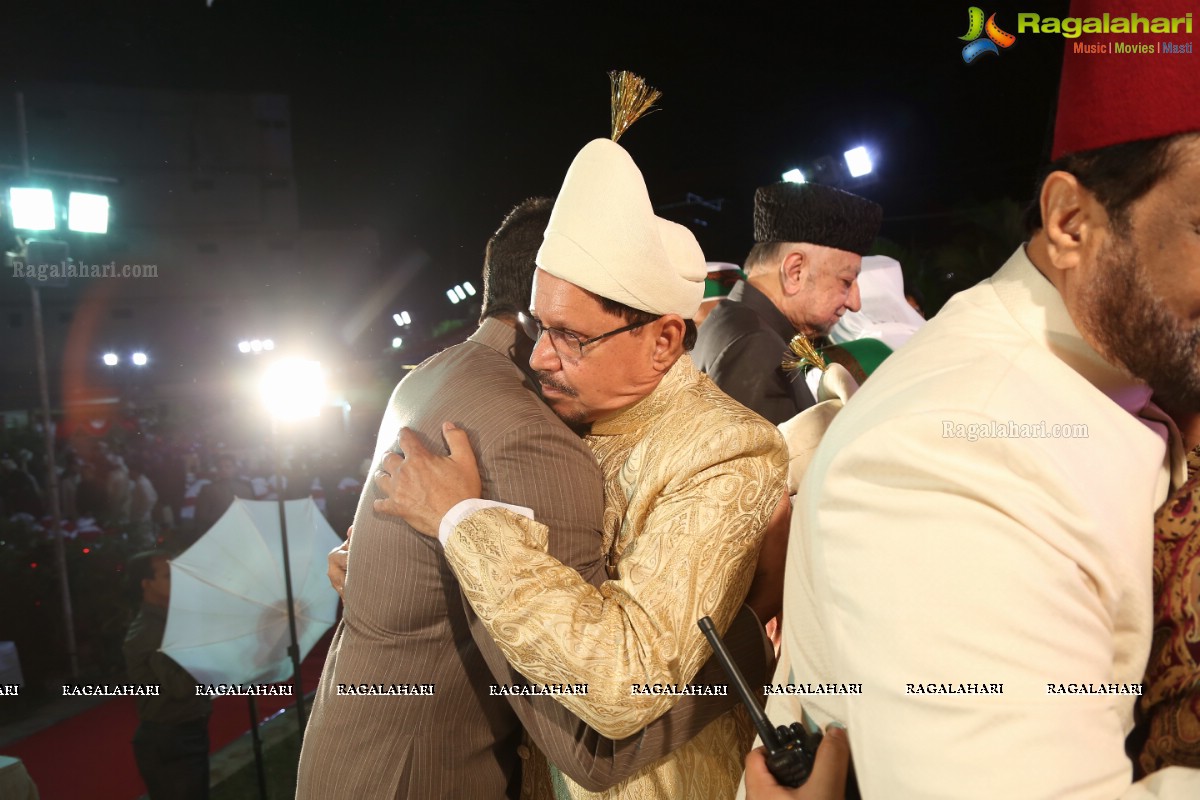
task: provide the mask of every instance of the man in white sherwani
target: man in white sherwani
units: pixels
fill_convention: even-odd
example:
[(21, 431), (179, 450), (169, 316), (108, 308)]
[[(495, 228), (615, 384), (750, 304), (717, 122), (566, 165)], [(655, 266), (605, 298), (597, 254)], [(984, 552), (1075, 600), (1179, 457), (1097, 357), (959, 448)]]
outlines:
[[(797, 497), (786, 569), (783, 657), (767, 712), (777, 725), (803, 717), (820, 726), (836, 720), (846, 727), (863, 798), (913, 799), (1200, 797), (1200, 770), (1171, 767), (1134, 784), (1125, 746), (1151, 643), (1153, 515), (1185, 473), (1178, 432), (1151, 400), (1152, 392), (1172, 407), (1200, 409), (1200, 71), (1191, 60), (1074, 54), (1067, 49), (1051, 165), (1031, 213), (1030, 238), (991, 279), (959, 295), (878, 370), (836, 418), (817, 451)], [(761, 758), (751, 756), (748, 798), (781, 796), (762, 788)], [(1135, 4), (1109, 1), (1101, 10), (1129, 17)], [(1099, 16), (1074, 6), (1072, 16)]]

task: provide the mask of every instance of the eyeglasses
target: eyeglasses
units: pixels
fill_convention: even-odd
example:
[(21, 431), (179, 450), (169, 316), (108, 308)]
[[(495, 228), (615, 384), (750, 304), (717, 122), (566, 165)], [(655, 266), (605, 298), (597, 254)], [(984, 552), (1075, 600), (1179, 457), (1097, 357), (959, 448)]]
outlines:
[(518, 321), (526, 335), (536, 344), (543, 333), (548, 334), (553, 347), (559, 356), (568, 355), (577, 360), (583, 358), (583, 348), (612, 336), (639, 328), (658, 319), (659, 317), (632, 324), (583, 340), (577, 335), (562, 329), (543, 326), (540, 321), (526, 312), (518, 312)]

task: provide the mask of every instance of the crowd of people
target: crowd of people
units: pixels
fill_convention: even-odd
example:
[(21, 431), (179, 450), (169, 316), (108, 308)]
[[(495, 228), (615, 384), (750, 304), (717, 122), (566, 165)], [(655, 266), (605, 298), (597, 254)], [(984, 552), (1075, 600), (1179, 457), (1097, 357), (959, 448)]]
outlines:
[[(614, 73), (612, 133), (579, 149), (556, 196), (518, 204), (486, 245), (481, 323), (468, 340), (429, 359), (397, 385), (384, 415), (348, 542), (329, 555), (331, 580), (345, 601), (303, 740), (296, 797), (415, 798), (1034, 798), (1200, 798), (1200, 658), (1194, 628), (1200, 613), (1200, 290), (1190, 274), (1200, 267), (1200, 73), (1178, 60), (1116, 60), (1066, 55), (1051, 158), (1027, 214), (1027, 238), (991, 278), (955, 297), (927, 323), (913, 306), (893, 261), (865, 262), (884, 214), (873, 201), (818, 184), (768, 184), (755, 194), (754, 246), (741, 269), (708, 264), (691, 231), (656, 215), (641, 171), (618, 140), (655, 98), (635, 76)], [(696, 623), (709, 616), (773, 722), (824, 733), (805, 785), (782, 786), (736, 693)], [(211, 485), (214, 508), (247, 488), (227, 460)]]
[[(80, 432), (61, 442), (56, 453), (59, 521), (67, 537), (123, 533), (136, 545), (182, 551), (209, 529), (226, 511), (235, 497), (251, 500), (276, 500), (278, 480), (266, 447), (253, 442), (233, 447), (204, 435), (156, 435), (152, 421), (138, 420), (129, 422), (137, 433), (135, 445), (112, 443), (106, 437)], [(283, 489), (286, 500), (311, 496), (336, 530), (345, 530), (350, 523), (364, 476), (362, 457), (338, 458), (329, 451), (287, 446), (283, 461)], [(0, 517), (28, 524), (35, 532), (48, 533), (52, 522), (45, 468), (31, 450), (21, 449), (0, 457)]]

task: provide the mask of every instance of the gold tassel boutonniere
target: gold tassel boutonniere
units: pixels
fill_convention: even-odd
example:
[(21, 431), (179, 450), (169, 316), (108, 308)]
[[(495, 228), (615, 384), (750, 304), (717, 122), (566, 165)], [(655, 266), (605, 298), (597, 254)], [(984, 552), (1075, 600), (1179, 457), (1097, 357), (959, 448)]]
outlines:
[(824, 372), (827, 367), (826, 361), (804, 334), (798, 333), (791, 340), (789, 344), (789, 351), (782, 361), (782, 366), (786, 371), (794, 373), (793, 379), (811, 368), (816, 368)]
[(661, 96), (661, 92), (646, 84), (644, 79), (630, 71), (609, 71), (611, 86), (611, 138), (615, 143), (625, 131), (641, 117), (651, 112), (655, 103)]

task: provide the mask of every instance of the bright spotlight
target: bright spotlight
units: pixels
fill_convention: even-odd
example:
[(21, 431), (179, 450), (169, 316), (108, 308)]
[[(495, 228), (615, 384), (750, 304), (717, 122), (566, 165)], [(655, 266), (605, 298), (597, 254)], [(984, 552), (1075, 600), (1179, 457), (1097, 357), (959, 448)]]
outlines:
[(258, 353), (262, 351), (263, 347), (261, 340), (255, 339), (250, 341), (250, 348), (254, 353)]
[(262, 383), (262, 397), (267, 410), (278, 420), (291, 420), (318, 416), (325, 396), (324, 374), (319, 363), (315, 361), (295, 359), (284, 359), (271, 364), (266, 371)]
[(119, 362), (119, 357), (114, 353), (105, 353), (102, 358), (104, 364), (111, 367), (116, 366)]
[(445, 291), (448, 298), (452, 304), (457, 304), (459, 301), (459, 299), (453, 288)]
[(274, 349), (275, 345), (272, 339), (266, 339), (262, 341), (262, 349), (265, 351), (271, 351)]
[(872, 172), (873, 166), (871, 158), (866, 148), (861, 145), (845, 152), (844, 156), (850, 175), (857, 178), (868, 174)]
[(467, 296), (464, 289), (461, 285), (456, 285), (454, 288), (454, 292), (455, 292), (459, 300), (465, 300)]
[(800, 169), (794, 168), (782, 174), (782, 180), (786, 182), (802, 183), (806, 183), (806, 178)]
[(476, 296), (476, 291), (472, 284), (468, 281), (465, 281), (462, 285), (468, 295), (472, 296)]
[(109, 200), (107, 196), (87, 193), (71, 192), (69, 196), (68, 211), (68, 226), (70, 230), (80, 232), (105, 234), (108, 229), (109, 207)]
[(399, 349), (402, 345), (403, 341), (401, 337), (394, 337), (391, 344), (393, 349)]
[(56, 218), (53, 195), (50, 189), (12, 187), (9, 191), (9, 197), (13, 228), (23, 230), (54, 230), (56, 226)]
[(403, 311), (400, 315), (402, 319), (404, 324), (406, 325), (411, 323), (411, 317), (407, 311)]
[(238, 343), (238, 349), (242, 354), (247, 354), (251, 352), (251, 347), (249, 341), (244, 340)]
[(392, 317), (394, 322), (398, 326), (403, 326), (404, 323), (401, 314), (395, 312)]
[(147, 355), (143, 352), (138, 351), (132, 354), (131, 358), (132, 362), (135, 366), (145, 366), (148, 361)]

